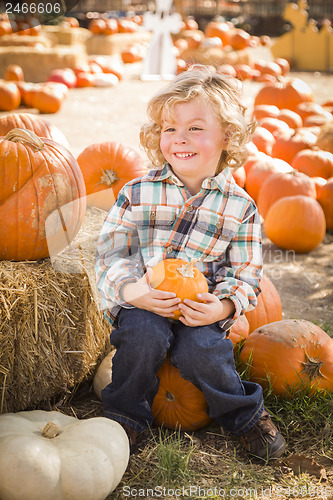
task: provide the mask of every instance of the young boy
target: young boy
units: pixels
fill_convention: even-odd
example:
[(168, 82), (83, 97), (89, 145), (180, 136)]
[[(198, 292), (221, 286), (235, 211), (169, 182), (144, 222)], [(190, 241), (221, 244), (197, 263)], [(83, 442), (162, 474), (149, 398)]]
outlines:
[[(254, 202), (232, 179), (232, 171), (244, 162), (251, 127), (246, 123), (236, 80), (200, 69), (194, 69), (181, 74), (149, 102), (148, 110), (149, 123), (141, 128), (140, 139), (142, 145), (156, 169), (124, 186), (103, 225), (97, 249), (97, 280), (107, 317), (115, 327), (110, 336), (111, 343), (117, 350), (113, 359), (112, 382), (101, 392), (106, 416), (118, 421), (127, 429), (131, 442), (135, 441), (136, 435), (152, 424), (151, 406), (159, 384), (156, 373), (170, 351), (173, 363), (184, 378), (189, 380), (202, 391), (207, 400), (209, 416), (225, 429), (239, 436), (249, 453), (264, 459), (280, 457), (285, 449), (285, 442), (264, 408), (262, 390), (258, 384), (241, 380), (235, 368), (232, 343), (227, 337), (227, 332), (238, 317), (246, 311), (256, 306), (262, 269), (260, 221)], [(197, 267), (205, 274), (210, 292), (200, 295), (201, 302), (180, 299), (173, 293), (153, 289), (150, 284), (153, 265), (166, 258), (197, 259)], [(183, 314), (178, 322), (171, 319), (177, 309)]]

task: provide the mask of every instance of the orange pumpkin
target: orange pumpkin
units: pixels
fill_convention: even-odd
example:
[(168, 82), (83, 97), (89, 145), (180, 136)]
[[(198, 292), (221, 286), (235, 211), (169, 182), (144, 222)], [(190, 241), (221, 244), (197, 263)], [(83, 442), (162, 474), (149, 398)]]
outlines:
[(275, 105), (280, 109), (286, 108), (295, 111), (297, 110), (297, 106), (302, 102), (311, 102), (314, 100), (312, 90), (306, 82), (298, 78), (293, 79), (289, 79), (285, 79), (265, 86), (261, 88), (255, 97), (254, 105), (268, 104)]
[(265, 218), (270, 207), (279, 199), (286, 196), (301, 195), (310, 196), (316, 199), (316, 188), (312, 179), (306, 175), (296, 170), (286, 173), (277, 172), (269, 176), (263, 184), (257, 200), (257, 204), (260, 215)]
[(155, 397), (152, 406), (152, 411), (154, 418), (154, 423), (172, 429), (180, 428), (185, 431), (195, 431), (209, 424), (211, 420), (207, 413), (208, 406), (205, 400), (203, 393), (189, 381), (185, 380), (180, 374), (179, 370), (171, 364), (168, 357), (156, 374), (160, 381), (158, 392)]
[[(170, 291), (176, 293), (176, 296), (183, 301), (185, 298), (200, 302), (197, 297), (197, 293), (203, 293), (208, 292), (208, 285), (205, 277), (198, 268), (195, 267), (195, 260), (189, 262), (179, 259), (169, 258), (171, 259), (162, 260), (153, 267), (153, 274), (151, 280), (151, 286), (159, 290)], [(173, 319), (178, 319), (181, 315), (180, 311), (175, 311)]]
[[(273, 136), (275, 140), (278, 136), (279, 136), (289, 132), (290, 128), (286, 122), (278, 118), (270, 117), (265, 117), (260, 120), (260, 127), (267, 129)], [(273, 147), (273, 142), (272, 145)]]
[(4, 76), (5, 80), (10, 81), (24, 81), (24, 75), (22, 67), (16, 64), (10, 64), (12, 65), (8, 65), (5, 71), (5, 75)]
[(321, 187), (318, 194), (318, 200), (324, 212), (326, 221), (326, 226), (327, 230), (333, 230), (333, 177), (329, 178), (326, 183), (326, 184)]
[(239, 28), (238, 28), (233, 31), (230, 43), (232, 48), (235, 50), (243, 50), (248, 47), (249, 47), (251, 39), (251, 35), (244, 30)]
[(327, 151), (321, 150), (317, 148), (312, 150), (308, 149), (303, 150), (298, 153), (294, 158), (292, 163), (292, 167), (297, 170), (304, 173), (310, 177), (321, 177), (327, 179), (333, 176), (333, 154)]
[(245, 170), (243, 166), (242, 166), (232, 173), (232, 175), (235, 181), (240, 187), (244, 188), (245, 186), (246, 178), (246, 174)]
[(147, 171), (139, 154), (132, 148), (115, 141), (105, 141), (107, 142), (93, 144), (86, 147), (80, 154), (77, 159), (79, 165), (85, 182), (88, 199), (87, 201), (89, 206), (94, 206), (108, 211), (112, 206), (120, 190), (124, 184), (137, 177), (144, 175)]
[(278, 136), (273, 144), (271, 153), (273, 157), (279, 158), (291, 164), (294, 158), (298, 152), (304, 149), (308, 149), (312, 148), (315, 144), (317, 140), (316, 135), (309, 131), (305, 129), (299, 129), (296, 131), (291, 131), (285, 134)]
[(132, 45), (126, 49), (121, 52), (121, 58), (124, 64), (125, 63), (133, 63), (141, 61), (143, 58), (143, 53), (141, 49), (138, 45)]
[(321, 177), (312, 177), (312, 179), (315, 185), (316, 191), (316, 198), (318, 201), (319, 193), (320, 191), (323, 186), (327, 183), (327, 179), (325, 179)]
[(270, 156), (272, 152), (272, 148), (275, 141), (275, 139), (273, 135), (268, 129), (261, 126), (258, 126), (252, 135), (252, 141), (257, 147), (259, 151), (264, 153)]
[(216, 37), (220, 38), (224, 47), (230, 45), (234, 29), (228, 22), (212, 21), (207, 24), (205, 31), (205, 35), (207, 38)]
[(14, 128), (28, 129), (35, 133), (37, 136), (47, 138), (52, 140), (68, 148), (68, 143), (65, 137), (59, 129), (44, 119), (36, 115), (28, 113), (11, 113), (0, 117), (0, 136), (5, 136), (8, 132)]
[(65, 87), (65, 85), (61, 83), (49, 82), (50, 83), (38, 85), (31, 89), (31, 105), (35, 108), (42, 113), (52, 114), (59, 111), (63, 103), (65, 97), (65, 93), (62, 87)]
[(267, 155), (258, 155), (246, 163), (252, 165), (251, 168), (249, 166), (246, 175), (245, 189), (248, 193), (253, 199), (256, 202), (258, 198), (261, 188), (263, 184), (270, 175), (277, 172), (287, 173), (291, 171), (292, 167), (286, 162), (277, 158), (273, 158)]
[(302, 195), (297, 195), (281, 198), (274, 203), (270, 208), (266, 216), (264, 226), (267, 237), (276, 245), (281, 248), (288, 250), (293, 250), (299, 253), (305, 253), (310, 251), (317, 247), (324, 239), (326, 230), (326, 224), (324, 212), (317, 200), (311, 197)]
[(301, 128), (303, 124), (302, 119), (299, 114), (294, 111), (287, 109), (281, 109), (278, 115), (279, 120), (285, 121), (289, 126), (290, 128), (295, 129)]
[(282, 320), (282, 306), (279, 294), (273, 282), (264, 274), (260, 283), (261, 293), (257, 299), (257, 306), (250, 311), (244, 313), (249, 323), (249, 334), (261, 326), (272, 322)]
[(258, 105), (254, 107), (252, 117), (258, 120), (260, 120), (263, 118), (268, 117), (277, 118), (279, 114), (279, 108), (276, 107), (278, 106), (272, 105), (268, 105), (262, 104), (264, 105)]
[(21, 100), (21, 95), (18, 87), (15, 82), (5, 81), (0, 81), (0, 111), (11, 111), (16, 109), (19, 107)]
[(280, 66), (282, 73), (282, 75), (285, 75), (289, 73), (290, 71), (290, 65), (287, 59), (278, 57), (274, 59), (274, 62)]
[(51, 140), (46, 138), (42, 139), (32, 132), (26, 129), (12, 129), (5, 137), (0, 139), (0, 155), (2, 159), (1, 180), (2, 187), (0, 201), (0, 258), (4, 260), (35, 260), (44, 258), (61, 250), (67, 246), (79, 231), (85, 212), (85, 190), (84, 181), (77, 162), (67, 149)]
[(250, 366), (249, 372), (250, 380), (255, 381), (265, 387), (272, 387), (274, 394), (290, 396), (290, 389), (297, 389), (305, 387), (312, 393), (317, 389), (333, 392), (333, 339), (319, 327), (306, 320), (291, 319), (279, 321), (262, 326), (249, 335), (245, 342), (239, 358), (241, 364)]

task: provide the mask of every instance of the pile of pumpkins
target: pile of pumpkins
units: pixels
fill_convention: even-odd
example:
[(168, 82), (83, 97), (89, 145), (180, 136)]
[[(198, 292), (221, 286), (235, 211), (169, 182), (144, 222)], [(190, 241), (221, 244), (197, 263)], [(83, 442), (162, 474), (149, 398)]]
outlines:
[(329, 100), (321, 105), (315, 103), (311, 89), (303, 80), (287, 78), (278, 82), (264, 85), (257, 94), (254, 101), (253, 118), (258, 124), (249, 147), (249, 157), (245, 165), (235, 173), (236, 182), (243, 186), (254, 200), (263, 219), (266, 234), (273, 243), (281, 248), (301, 253), (309, 252), (317, 247), (323, 240), (326, 232), (333, 230), (333, 101)]
[(123, 63), (120, 61), (111, 61), (102, 56), (91, 56), (86, 63), (72, 69), (68, 67), (54, 70), (50, 73), (46, 82), (38, 83), (25, 82), (23, 67), (16, 64), (9, 64), (5, 70), (4, 79), (0, 80), (0, 111), (10, 111), (18, 109), (21, 106), (35, 108), (41, 113), (55, 113), (59, 111), (67, 95), (69, 89), (74, 88), (115, 86), (123, 77)]

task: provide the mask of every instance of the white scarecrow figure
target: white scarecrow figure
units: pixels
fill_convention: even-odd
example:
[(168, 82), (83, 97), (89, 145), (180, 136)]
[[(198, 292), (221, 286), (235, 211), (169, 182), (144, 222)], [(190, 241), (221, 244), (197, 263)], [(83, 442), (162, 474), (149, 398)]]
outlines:
[(147, 12), (144, 16), (143, 26), (147, 30), (152, 32), (152, 36), (145, 60), (144, 59), (141, 75), (141, 80), (171, 79), (175, 78), (177, 65), (171, 33), (179, 33), (181, 25), (181, 15), (177, 13), (170, 14), (170, 10), (172, 5), (172, 0), (156, 0), (156, 12)]

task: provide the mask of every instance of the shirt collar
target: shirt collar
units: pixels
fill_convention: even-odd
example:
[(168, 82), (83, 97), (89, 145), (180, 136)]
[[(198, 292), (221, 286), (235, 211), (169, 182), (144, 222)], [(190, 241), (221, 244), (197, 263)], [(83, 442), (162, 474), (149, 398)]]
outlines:
[[(218, 189), (222, 192), (228, 192), (228, 194), (233, 194), (233, 180), (231, 172), (229, 168), (226, 168), (216, 176), (208, 178), (203, 181), (202, 186), (205, 189)], [(181, 180), (176, 176), (172, 170), (171, 166), (167, 162), (159, 169), (155, 169), (150, 171), (147, 176), (150, 180), (155, 181), (160, 181), (164, 180), (169, 179), (175, 184), (179, 186), (184, 186)]]

